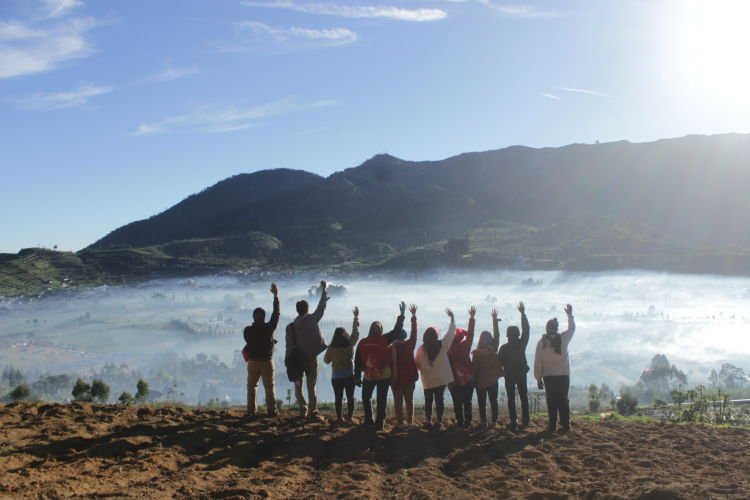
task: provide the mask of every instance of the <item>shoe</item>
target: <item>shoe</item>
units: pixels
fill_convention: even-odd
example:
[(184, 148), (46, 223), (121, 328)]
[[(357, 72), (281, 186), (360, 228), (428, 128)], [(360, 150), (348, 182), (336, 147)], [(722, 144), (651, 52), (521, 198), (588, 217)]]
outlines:
[(375, 422), (371, 419), (364, 419), (361, 425), (366, 426), (374, 426), (375, 424)]
[(384, 422), (380, 421), (375, 423), (376, 430), (381, 431), (385, 430), (385, 426)]
[(511, 423), (507, 424), (506, 428), (511, 431), (516, 431), (517, 429), (517, 423), (515, 422), (509, 422)]
[(564, 426), (557, 430), (558, 434), (566, 434), (571, 431), (569, 426)]

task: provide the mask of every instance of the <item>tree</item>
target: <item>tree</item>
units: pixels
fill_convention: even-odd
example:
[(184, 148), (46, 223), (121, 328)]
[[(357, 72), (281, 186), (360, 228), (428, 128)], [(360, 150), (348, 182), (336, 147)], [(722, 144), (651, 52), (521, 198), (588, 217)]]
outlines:
[(75, 401), (84, 402), (90, 402), (92, 399), (91, 390), (91, 386), (80, 378), (77, 378), (76, 382), (72, 391), (72, 395)]
[(621, 396), (617, 401), (617, 408), (619, 413), (626, 416), (634, 414), (637, 410), (638, 400), (636, 396), (630, 392), (624, 392)]
[(20, 370), (12, 367), (13, 366), (8, 366), (3, 370), (2, 374), (1, 379), (7, 381), (9, 386), (16, 386), (25, 383), (25, 377)]
[(110, 387), (106, 383), (99, 379), (95, 379), (92, 383), (90, 391), (91, 397), (95, 401), (101, 404), (106, 403), (109, 397), (110, 391)]
[(134, 399), (138, 402), (144, 402), (147, 400), (149, 393), (149, 386), (147, 382), (143, 379), (139, 379), (137, 383), (137, 391)]
[(588, 389), (589, 397), (589, 409), (590, 413), (595, 413), (599, 411), (601, 406), (600, 401), (600, 393), (599, 389), (595, 384), (591, 384)]
[(123, 392), (122, 392), (118, 399), (120, 403), (125, 405), (130, 404), (133, 402), (133, 397), (129, 392), (125, 391)]
[(24, 383), (15, 387), (9, 394), (10, 398), (14, 401), (21, 401), (26, 399), (30, 396), (31, 392), (29, 386)]

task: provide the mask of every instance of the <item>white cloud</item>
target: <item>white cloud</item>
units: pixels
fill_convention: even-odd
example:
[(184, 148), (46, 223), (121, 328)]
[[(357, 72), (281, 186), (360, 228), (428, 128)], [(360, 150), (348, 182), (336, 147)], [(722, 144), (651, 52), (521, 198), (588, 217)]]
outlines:
[(550, 18), (559, 17), (560, 14), (554, 11), (541, 10), (531, 5), (521, 4), (506, 4), (491, 0), (476, 0), (481, 4), (504, 15), (511, 17), (526, 18)]
[(81, 0), (45, 0), (44, 5), (45, 3), (46, 16), (49, 18), (59, 17), (64, 15), (74, 8), (78, 7), (82, 4)]
[(111, 92), (114, 88), (107, 86), (100, 86), (83, 82), (75, 89), (67, 92), (47, 93), (37, 93), (19, 100), (18, 103), (23, 107), (28, 109), (45, 110), (53, 110), (79, 106), (87, 103), (90, 98)]
[(559, 97), (549, 93), (541, 93), (541, 95), (547, 98), (554, 100), (560, 100), (560, 98)]
[(180, 132), (205, 133), (220, 133), (241, 130), (257, 125), (263, 119), (285, 114), (313, 109), (333, 106), (337, 102), (329, 100), (321, 100), (308, 103), (301, 103), (294, 97), (287, 98), (258, 106), (244, 108), (232, 105), (220, 107), (205, 105), (185, 114), (168, 117), (158, 121), (141, 123), (131, 135), (138, 136), (147, 136)]
[(380, 5), (369, 6), (363, 5), (344, 5), (332, 3), (304, 2), (298, 2), (294, 0), (275, 0), (267, 1), (247, 0), (241, 3), (249, 7), (284, 9), (310, 14), (319, 15), (336, 16), (350, 18), (383, 18), (402, 21), (412, 21), (416, 22), (441, 20), (448, 16), (444, 10), (432, 8), (420, 8), (414, 9)]
[(167, 67), (162, 71), (148, 78), (149, 81), (162, 82), (173, 81), (188, 76), (198, 73), (198, 68), (194, 67), (176, 67), (168, 64)]
[(340, 46), (355, 42), (358, 38), (357, 33), (347, 28), (309, 29), (311, 28), (274, 26), (255, 21), (243, 21), (234, 24), (236, 40), (232, 43), (214, 44), (220, 51), (227, 52), (289, 52), (319, 48)]
[(591, 90), (578, 88), (562, 87), (558, 87), (558, 89), (569, 92), (586, 94), (591, 95), (603, 97), (611, 97), (610, 95), (595, 91)]
[(79, 18), (42, 29), (38, 28), (33, 28), (23, 22), (10, 22), (0, 23), (0, 79), (23, 76), (53, 70), (65, 61), (88, 57), (94, 50), (84, 34), (94, 27), (96, 22), (91, 18)]

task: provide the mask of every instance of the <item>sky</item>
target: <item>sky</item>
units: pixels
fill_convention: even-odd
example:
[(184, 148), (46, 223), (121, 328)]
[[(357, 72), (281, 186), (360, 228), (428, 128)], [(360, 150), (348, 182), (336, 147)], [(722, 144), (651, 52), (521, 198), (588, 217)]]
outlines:
[(357, 165), (375, 154), (386, 153), (409, 160), (435, 160), (470, 151), (490, 150), (518, 144), (538, 147), (623, 140), (638, 142), (687, 135), (750, 131), (749, 1), (635, 0), (508, 2), (497, 0), (179, 0), (0, 0), (0, 214), (0, 253), (35, 246), (80, 250), (121, 225), (157, 214), (190, 195), (234, 174), (281, 167), (301, 169), (325, 175)]

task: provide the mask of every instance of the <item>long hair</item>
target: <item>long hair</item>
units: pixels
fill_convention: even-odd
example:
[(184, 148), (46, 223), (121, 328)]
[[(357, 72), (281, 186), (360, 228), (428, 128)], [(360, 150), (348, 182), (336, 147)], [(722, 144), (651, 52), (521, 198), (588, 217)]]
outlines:
[(346, 348), (351, 345), (351, 341), (350, 336), (347, 332), (343, 327), (337, 327), (334, 332), (333, 337), (330, 344), (330, 347), (335, 347)]
[(442, 341), (438, 339), (437, 331), (432, 326), (423, 333), (423, 345), (430, 364), (432, 366), (435, 359), (436, 359), (442, 348)]
[(561, 354), (561, 335), (558, 333), (548, 333), (542, 336), (544, 341), (543, 345), (543, 349), (547, 347), (548, 343), (552, 347), (555, 352), (559, 355)]

